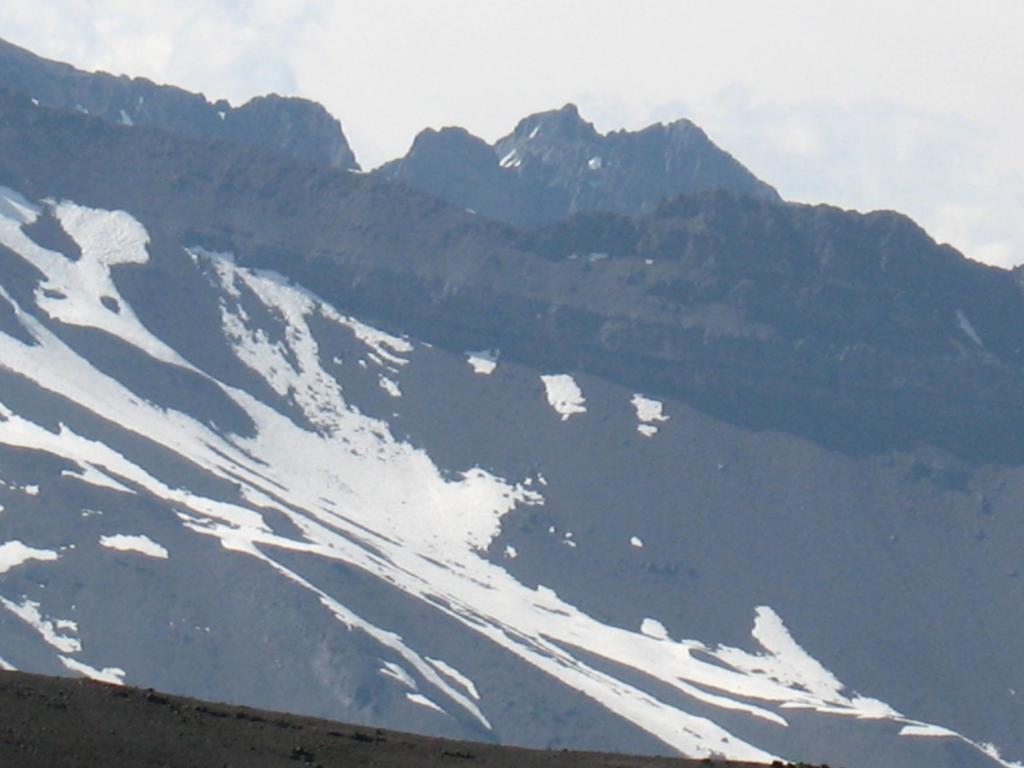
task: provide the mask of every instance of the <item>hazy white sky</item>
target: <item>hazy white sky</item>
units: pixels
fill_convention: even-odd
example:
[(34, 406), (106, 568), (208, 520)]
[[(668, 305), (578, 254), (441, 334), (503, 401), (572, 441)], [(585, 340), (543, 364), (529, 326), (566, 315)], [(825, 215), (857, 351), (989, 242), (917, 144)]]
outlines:
[(424, 0), (173, 0), (5, 0), (0, 7), (0, 36), (42, 54), (88, 68), (145, 76), (237, 102), (270, 90), (319, 100), (338, 117), (365, 168), (404, 153), (420, 128), (459, 124), (490, 140), (504, 134), (524, 115), (573, 101), (602, 131), (688, 116), (787, 198), (863, 209), (894, 208), (911, 214), (938, 239), (951, 242), (971, 257), (1004, 266), (1024, 261), (1024, 0)]

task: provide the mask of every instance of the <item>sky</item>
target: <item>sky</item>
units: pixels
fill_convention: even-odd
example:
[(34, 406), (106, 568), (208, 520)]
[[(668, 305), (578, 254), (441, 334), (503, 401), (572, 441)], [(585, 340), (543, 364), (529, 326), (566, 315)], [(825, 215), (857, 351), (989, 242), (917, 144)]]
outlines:
[(405, 153), (419, 130), (459, 124), (490, 141), (510, 131), (522, 116), (573, 102), (602, 132), (687, 117), (789, 200), (828, 203), (861, 210), (893, 209), (908, 213), (940, 241), (950, 242), (972, 258), (1002, 267), (1024, 263), (1024, 1), (1020, 0), (597, 0), (184, 0), (5, 0), (0, 7), (0, 37), (81, 68), (144, 76), (238, 103), (270, 91), (319, 100), (339, 119), (359, 161), (367, 169)]

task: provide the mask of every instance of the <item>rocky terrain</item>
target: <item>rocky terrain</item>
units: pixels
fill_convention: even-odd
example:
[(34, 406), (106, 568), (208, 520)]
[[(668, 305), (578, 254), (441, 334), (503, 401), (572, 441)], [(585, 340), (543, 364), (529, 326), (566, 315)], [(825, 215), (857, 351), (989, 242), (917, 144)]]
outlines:
[(203, 96), (176, 87), (156, 84), (146, 79), (80, 71), (66, 64), (46, 60), (0, 39), (0, 85), (28, 95), (37, 103), (43, 106), (94, 115), (112, 123), (127, 126), (151, 126), (180, 135), (220, 139), (277, 151), (297, 159), (338, 169), (359, 169), (358, 164), (343, 134), (340, 123), (319, 104), (303, 99), (270, 95), (255, 98), (236, 108), (223, 99), (212, 103)]
[[(511, 225), (379, 174), (358, 174), (223, 135), (201, 135), (51, 103), (0, 79), (0, 298), (0, 667), (49, 674), (75, 674), (214, 700), (495, 744), (903, 768), (1010, 768), (1024, 751), (1024, 674), (1017, 658), (1022, 592), (1022, 303), (1019, 275), (971, 262), (900, 215), (785, 203), (747, 174), (748, 190), (707, 188), (663, 201), (656, 173), (631, 214), (610, 212), (572, 179), (598, 136), (571, 109), (524, 119), (522, 142), (550, 142), (532, 163), (589, 208), (540, 226)], [(618, 135), (622, 167), (646, 168), (639, 146), (675, 146), (662, 128), (643, 140)], [(693, 138), (678, 157), (706, 167), (708, 145)], [(541, 117), (566, 129), (530, 136)]]
[(576, 106), (569, 104), (560, 109), (528, 116), (519, 122), (513, 132), (490, 145), (461, 128), (427, 129), (418, 135), (407, 155), (382, 166), (374, 172), (499, 221), (529, 227), (552, 223), (582, 211), (600, 211), (626, 214), (651, 213), (664, 201), (690, 192), (729, 191), (768, 201), (781, 200), (775, 190), (758, 179), (730, 155), (713, 144), (701, 129), (686, 119), (667, 125), (653, 125), (639, 132), (615, 131), (603, 136), (581, 117)]
[(309, 766), (377, 766), (381, 768), (473, 766), (484, 768), (671, 768), (753, 768), (753, 764), (716, 760), (701, 761), (582, 752), (529, 750), (432, 738), (382, 729), (207, 702), (128, 687), (117, 687), (85, 680), (60, 679), (0, 671), (0, 761), (23, 768), (93, 768), (97, 766), (192, 768), (197, 765), (259, 768)]

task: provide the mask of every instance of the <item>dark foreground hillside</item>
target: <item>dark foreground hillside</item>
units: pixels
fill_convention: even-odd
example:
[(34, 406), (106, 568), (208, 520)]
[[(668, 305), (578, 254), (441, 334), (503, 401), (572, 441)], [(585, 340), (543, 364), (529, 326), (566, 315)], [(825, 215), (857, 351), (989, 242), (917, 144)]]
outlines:
[(66, 766), (244, 766), (251, 768), (300, 765), (429, 768), (440, 766), (542, 768), (602, 768), (719, 766), (740, 768), (754, 764), (628, 756), (602, 753), (532, 750), (439, 739), (172, 696), (134, 688), (113, 686), (82, 679), (55, 678), (14, 672), (0, 672), (0, 765), (24, 768), (62, 768)]

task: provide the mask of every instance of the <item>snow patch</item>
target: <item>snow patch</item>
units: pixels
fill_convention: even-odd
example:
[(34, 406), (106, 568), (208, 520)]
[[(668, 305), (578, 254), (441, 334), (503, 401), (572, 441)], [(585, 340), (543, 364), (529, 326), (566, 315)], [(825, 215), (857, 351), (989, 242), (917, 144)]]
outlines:
[(522, 160), (519, 156), (517, 150), (513, 149), (500, 160), (499, 163), (500, 167), (505, 168), (513, 168), (521, 166)]
[(948, 729), (938, 726), (926, 724), (905, 725), (900, 731), (898, 735), (905, 736), (932, 737), (944, 738), (949, 737), (956, 737), (958, 734)]
[(630, 539), (630, 543), (632, 547), (639, 548), (644, 548), (644, 543), (640, 537), (634, 535)]
[(427, 657), (427, 661), (446, 677), (460, 685), (474, 700), (479, 701), (480, 697), (478, 690), (472, 680), (455, 668), (442, 660)]
[(659, 621), (652, 618), (644, 618), (641, 625), (641, 632), (646, 636), (658, 640), (669, 640), (668, 632), (664, 625)]
[(542, 375), (541, 379), (545, 387), (548, 403), (556, 412), (560, 414), (563, 421), (567, 420), (574, 414), (586, 412), (585, 399), (579, 387), (571, 375), (565, 374)]
[(514, 546), (510, 545), (506, 545), (504, 549), (504, 556), (508, 559), (515, 559), (518, 555), (518, 551)]
[(498, 361), (498, 351), (484, 350), (480, 351), (467, 353), (467, 362), (476, 374), (489, 375), (496, 369)]
[(75, 659), (60, 655), (59, 658), (63, 665), (69, 670), (80, 673), (86, 677), (96, 681), (114, 685), (124, 685), (125, 670), (115, 667), (108, 667), (101, 669), (97, 669)]
[(652, 423), (668, 421), (669, 417), (663, 413), (663, 402), (646, 397), (639, 393), (635, 393), (632, 398), (631, 403), (635, 409), (637, 418), (641, 423), (637, 425), (637, 431), (645, 437), (651, 437), (658, 432), (658, 427)]
[(106, 473), (91, 465), (84, 462), (80, 464), (80, 471), (76, 472), (72, 470), (61, 470), (61, 476), (72, 478), (91, 485), (116, 491), (129, 494), (135, 494), (136, 492), (115, 480)]
[(589, 159), (587, 163), (588, 168), (593, 171), (600, 170), (603, 165), (603, 159), (599, 156), (594, 156)]
[(131, 552), (158, 559), (169, 559), (168, 550), (144, 535), (131, 535), (117, 534), (108, 536), (101, 536), (99, 542), (101, 546), (118, 551)]
[(965, 313), (961, 309), (957, 309), (955, 314), (957, 319), (958, 325), (962, 332), (976, 345), (980, 348), (984, 349), (984, 344), (974, 327)]
[(120, 117), (119, 121), (121, 125), (128, 126), (134, 126), (134, 122), (124, 109), (120, 109)]
[(0, 596), (0, 602), (6, 609), (37, 631), (45, 642), (63, 653), (76, 653), (82, 650), (81, 642), (76, 638), (61, 634), (62, 630), (75, 629), (74, 622), (60, 621), (56, 622), (43, 617), (39, 609), (40, 604), (26, 598), (19, 604)]
[(58, 559), (57, 551), (28, 547), (18, 540), (13, 540), (0, 545), (0, 574), (5, 573), (15, 567), (31, 560), (46, 561), (52, 561)]
[(443, 714), (447, 714), (443, 708), (427, 697), (418, 693), (407, 693), (406, 698), (411, 702), (431, 709)]
[(384, 662), (385, 666), (379, 670), (382, 675), (389, 677), (397, 681), (403, 685), (413, 690), (417, 690), (417, 684), (410, 674), (400, 665), (394, 662)]
[(395, 398), (400, 398), (402, 394), (397, 383), (391, 379), (381, 375), (378, 382), (380, 387), (392, 397)]

